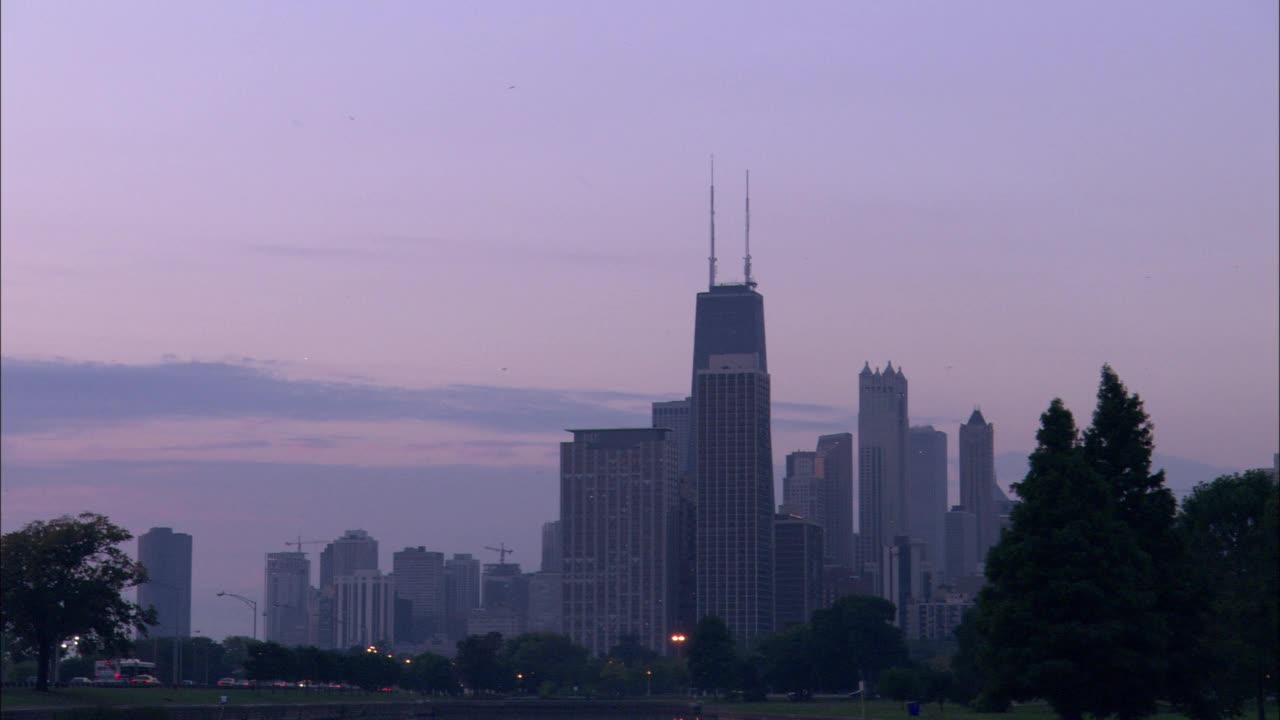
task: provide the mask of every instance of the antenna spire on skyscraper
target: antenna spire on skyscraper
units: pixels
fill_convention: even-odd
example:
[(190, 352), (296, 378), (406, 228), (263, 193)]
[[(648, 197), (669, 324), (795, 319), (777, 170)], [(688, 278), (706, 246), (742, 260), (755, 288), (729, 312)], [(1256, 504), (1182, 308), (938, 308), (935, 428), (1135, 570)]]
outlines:
[(752, 280), (751, 273), (750, 238), (750, 208), (749, 185), (749, 169), (746, 173), (745, 225), (745, 245), (744, 268), (744, 284), (749, 287), (755, 286), (755, 282)]
[(716, 273), (715, 239), (714, 170), (714, 154), (711, 155), (710, 200), (710, 242), (709, 269), (709, 289), (713, 289), (715, 285)]

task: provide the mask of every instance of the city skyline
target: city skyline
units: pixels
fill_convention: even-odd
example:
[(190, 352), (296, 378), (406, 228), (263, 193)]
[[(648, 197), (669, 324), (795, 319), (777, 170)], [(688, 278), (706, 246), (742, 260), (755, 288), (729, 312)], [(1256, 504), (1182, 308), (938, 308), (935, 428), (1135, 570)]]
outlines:
[(1270, 465), (1280, 429), (1277, 330), (1276, 7), (1169, 2), (1155, 24), (1141, 6), (863, 6), (751, 7), (733, 14), (734, 41), (702, 32), (727, 21), (721, 6), (598, 9), (385, 6), (356, 17), (338, 8), (106, 7), (6, 2), (3, 7), (2, 159), (0, 528), (95, 509), (138, 534), (161, 525), (193, 535), (192, 632), (249, 634), (248, 610), (216, 591), (262, 598), (263, 553), (285, 552), (292, 537), (331, 538), (359, 526), (379, 537), (382, 569), (398, 547), (487, 556), (486, 546), (507, 541), (527, 568), (537, 567), (539, 527), (555, 518), (556, 448), (565, 427), (647, 426), (651, 403), (686, 398), (693, 336), (688, 295), (705, 285), (706, 155), (718, 154), (722, 281), (738, 281), (745, 168), (753, 169), (753, 270), (769, 288), (774, 475), (789, 452), (811, 449), (820, 434), (857, 432), (857, 369), (891, 360), (912, 378), (912, 421), (948, 432), (948, 505), (958, 504), (958, 427), (977, 405), (994, 426), (997, 482), (1010, 486), (1051, 397), (1084, 414), (1105, 361), (1145, 400), (1155, 425), (1156, 459), (1179, 490), (1218, 471)]

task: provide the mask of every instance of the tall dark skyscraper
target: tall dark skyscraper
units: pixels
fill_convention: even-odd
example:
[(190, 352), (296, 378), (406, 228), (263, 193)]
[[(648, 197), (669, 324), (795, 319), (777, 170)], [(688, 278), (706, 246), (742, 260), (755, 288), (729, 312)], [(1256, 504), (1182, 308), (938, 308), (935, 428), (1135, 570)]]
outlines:
[(824, 569), (823, 530), (816, 522), (788, 514), (778, 514), (775, 520), (775, 578), (776, 582), (775, 625), (779, 631), (808, 622), (813, 612), (822, 606)]
[(713, 184), (709, 288), (697, 295), (695, 321), (691, 403), (692, 433), (691, 441), (697, 492), (696, 560), (697, 616), (718, 615), (738, 640), (748, 643), (773, 630), (773, 499), (770, 381), (767, 364), (763, 300), (750, 276), (749, 201), (743, 283), (720, 285), (715, 283), (714, 190)]
[(289, 647), (303, 646), (309, 643), (310, 560), (304, 552), (267, 553), (264, 575), (264, 639)]
[(908, 384), (904, 373), (888, 363), (883, 372), (878, 369), (873, 372), (867, 364), (859, 375), (858, 453), (860, 572), (874, 575), (873, 587), (878, 594), (884, 577), (883, 566), (884, 549), (893, 546), (897, 537), (909, 534), (908, 493), (906, 467), (908, 416)]
[(959, 436), (960, 486), (960, 500), (966, 511), (972, 513), (976, 520), (976, 541), (975, 556), (978, 563), (985, 563), (987, 551), (997, 542), (999, 530), (999, 519), (995, 507), (996, 483), (994, 464), (994, 425), (987, 423), (979, 410), (975, 409), (966, 423), (960, 426)]
[(540, 571), (550, 573), (562, 573), (562, 528), (560, 520), (543, 523), (542, 528), (541, 561)]
[(676, 449), (678, 468), (678, 491), (676, 515), (676, 555), (674, 559), (677, 568), (676, 591), (676, 605), (671, 622), (674, 630), (683, 630), (686, 634), (696, 625), (696, 540), (695, 536), (697, 499), (696, 478), (691, 451), (691, 397), (677, 401), (653, 402), (652, 407), (652, 426), (669, 430), (668, 437)]
[(455, 554), (444, 563), (445, 584), (446, 630), (449, 640), (460, 640), (466, 636), (469, 613), (480, 606), (481, 596), (481, 562), (469, 554)]
[(945, 567), (945, 517), (948, 510), (947, 487), (947, 435), (931, 426), (919, 426), (908, 429), (908, 460), (907, 467), (909, 494), (909, 522), (912, 537), (925, 541), (927, 561), (939, 572)]
[(815, 470), (825, 485), (828, 501), (823, 528), (824, 564), (850, 568), (854, 567), (853, 520), (853, 490), (854, 476), (853, 453), (853, 437), (850, 432), (819, 436), (817, 444)]
[(678, 458), (668, 430), (660, 428), (573, 430), (574, 441), (561, 443), (560, 510), (564, 541), (563, 618), (566, 634), (595, 655), (605, 654), (625, 636), (634, 635), (642, 645), (663, 655), (671, 649), (667, 640), (676, 606), (679, 551), (677, 544)]
[(189, 637), (191, 633), (191, 600), (193, 544), (191, 534), (176, 533), (169, 527), (156, 527), (138, 537), (138, 560), (148, 572), (148, 582), (137, 587), (137, 603), (144, 608), (153, 607), (157, 610), (157, 624), (150, 626), (149, 634), (153, 637)]
[(378, 542), (363, 529), (347, 530), (341, 537), (325, 547), (320, 556), (320, 579), (322, 592), (331, 588), (336, 578), (353, 574), (359, 570), (378, 570)]
[(444, 554), (439, 552), (427, 551), (424, 546), (406, 548), (393, 554), (393, 585), (398, 599), (406, 600), (410, 603), (407, 627), (403, 627), (397, 621), (397, 631), (401, 638), (411, 643), (424, 643), (437, 633), (443, 633), (445, 620)]

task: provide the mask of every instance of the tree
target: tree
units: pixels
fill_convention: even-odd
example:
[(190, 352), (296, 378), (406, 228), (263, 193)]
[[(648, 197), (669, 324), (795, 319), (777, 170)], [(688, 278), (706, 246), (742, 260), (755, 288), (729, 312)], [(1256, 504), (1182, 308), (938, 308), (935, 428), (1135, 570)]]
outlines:
[(427, 652), (414, 657), (403, 674), (402, 683), (407, 689), (424, 694), (457, 694), (459, 687), (458, 682), (454, 674), (451, 662), (445, 657)]
[(1215, 705), (1186, 708), (1200, 718), (1240, 714), (1246, 699), (1256, 697), (1258, 720), (1265, 720), (1265, 696), (1276, 689), (1267, 679), (1280, 677), (1276, 637), (1280, 637), (1277, 579), (1280, 575), (1280, 536), (1277, 529), (1277, 482), (1264, 471), (1255, 470), (1226, 476), (1196, 487), (1183, 503), (1179, 524), (1191, 556), (1190, 567), (1196, 569), (1199, 588), (1204, 588), (1210, 597), (1204, 625), (1204, 652), (1199, 668), (1210, 690), (1202, 696), (1215, 701)]
[(506, 666), (517, 674), (519, 683), (525, 691), (534, 694), (546, 683), (551, 683), (544, 690), (554, 692), (583, 684), (587, 673), (589, 654), (586, 648), (575, 644), (568, 636), (552, 633), (526, 633), (507, 642), (504, 653)]
[(873, 683), (883, 669), (907, 662), (907, 652), (901, 629), (894, 626), (895, 608), (890, 601), (875, 596), (849, 595), (838, 599), (832, 607), (815, 611), (811, 623), (815, 663), (820, 687), (827, 690), (847, 690), (856, 686), (861, 679)]
[(1185, 548), (1175, 528), (1177, 504), (1172, 492), (1166, 485), (1163, 470), (1152, 474), (1153, 428), (1139, 395), (1130, 394), (1110, 365), (1103, 365), (1091, 425), (1082, 435), (1082, 450), (1086, 462), (1109, 488), (1115, 500), (1117, 517), (1133, 531), (1142, 551), (1150, 557), (1154, 574), (1151, 579), (1154, 595), (1145, 622), (1150, 653), (1129, 670), (1128, 679), (1134, 685), (1157, 688), (1162, 697), (1200, 698), (1205, 694), (1199, 680), (1204, 676), (1198, 662), (1169, 662), (1191, 658), (1199, 654), (1195, 645), (1200, 631), (1194, 626), (1202, 619), (1204, 606), (1202, 593), (1191, 591), (1186, 581), (1189, 570)]
[(506, 664), (502, 655), (503, 642), (502, 635), (496, 632), (491, 632), (486, 635), (471, 635), (458, 642), (455, 666), (459, 678), (472, 689), (472, 693), (477, 696), (487, 690), (497, 690), (509, 687), (515, 675)]
[(1134, 684), (1132, 669), (1149, 667), (1150, 655), (1160, 649), (1159, 627), (1153, 628), (1153, 569), (1133, 530), (1120, 517), (1111, 487), (1090, 467), (1080, 446), (1074, 418), (1057, 398), (1043, 415), (1027, 478), (1014, 486), (1022, 501), (1012, 510), (1012, 524), (989, 554), (986, 566), (987, 582), (979, 597), (974, 626), (984, 635), (978, 648), (987, 701), (998, 705), (1010, 700), (1045, 699), (1065, 720), (1077, 720), (1087, 713), (1098, 717), (1116, 715), (1123, 720), (1152, 713), (1159, 687)]
[(246, 676), (250, 679), (262, 682), (284, 679), (293, 679), (296, 675), (296, 663), (294, 651), (274, 642), (253, 642), (248, 647), (248, 656), (244, 665)]
[(896, 667), (884, 671), (879, 678), (878, 689), (881, 694), (895, 700), (901, 701), (922, 699), (926, 690), (925, 679), (917, 670), (906, 667)]
[(148, 624), (155, 623), (155, 613), (123, 598), (120, 591), (147, 581), (143, 565), (130, 559), (118, 546), (133, 536), (100, 514), (84, 513), (75, 518), (64, 516), (48, 521), (35, 521), (0, 538), (0, 625), (35, 648), (38, 662), (37, 690), (48, 691), (49, 666), (55, 644), (78, 634), (85, 650), (110, 649), (126, 641), (129, 631), (146, 632)]
[(764, 679), (776, 691), (808, 695), (816, 686), (816, 674), (813, 658), (812, 635), (807, 625), (798, 625), (766, 638), (760, 645)]
[(732, 686), (735, 678), (736, 662), (736, 650), (734, 641), (724, 621), (715, 616), (706, 616), (699, 621), (688, 643), (688, 661), (691, 680), (695, 687), (715, 694)]

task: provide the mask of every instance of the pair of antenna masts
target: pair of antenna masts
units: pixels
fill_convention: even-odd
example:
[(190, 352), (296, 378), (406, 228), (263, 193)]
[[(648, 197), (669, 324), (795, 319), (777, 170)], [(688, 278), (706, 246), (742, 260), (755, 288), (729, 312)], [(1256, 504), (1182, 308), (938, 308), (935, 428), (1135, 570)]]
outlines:
[[(709, 269), (709, 289), (713, 289), (716, 284), (715, 220), (714, 154), (711, 159), (710, 210), (710, 244)], [(752, 280), (751, 271), (750, 235), (749, 169), (746, 173), (745, 227), (744, 285), (748, 287), (754, 287), (756, 283)]]

